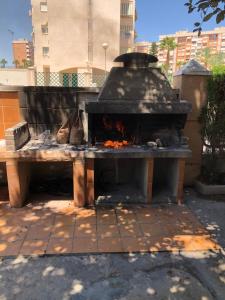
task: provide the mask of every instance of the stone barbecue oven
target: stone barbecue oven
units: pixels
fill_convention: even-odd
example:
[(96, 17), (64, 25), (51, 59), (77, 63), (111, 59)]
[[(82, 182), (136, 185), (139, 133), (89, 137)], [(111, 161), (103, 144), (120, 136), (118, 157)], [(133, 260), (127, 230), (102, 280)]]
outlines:
[(191, 104), (184, 100), (180, 100), (177, 91), (172, 89), (166, 77), (159, 68), (153, 66), (157, 61), (156, 57), (140, 53), (130, 53), (119, 56), (115, 60), (120, 66), (112, 68), (97, 101), (86, 101), (85, 106), (85, 137), (90, 147), (87, 153), (87, 157), (92, 160), (94, 175), (94, 198), (98, 203), (125, 202), (146, 203), (155, 202), (182, 201), (182, 195), (185, 159), (191, 155), (186, 139), (182, 133), (188, 114), (191, 110)]
[[(160, 69), (153, 66), (157, 61), (156, 57), (150, 55), (138, 53), (130, 53), (119, 56), (115, 60), (118, 66), (112, 68), (103, 88), (97, 98), (92, 96), (86, 97), (84, 91), (75, 92), (75, 98), (71, 97), (72, 106), (68, 107), (63, 97), (52, 103), (53, 95), (57, 95), (57, 91), (41, 99), (42, 107), (37, 101), (33, 101), (35, 109), (43, 108), (43, 112), (51, 124), (56, 114), (45, 108), (48, 102), (54, 107), (61, 103), (60, 112), (66, 111), (69, 115), (76, 113), (77, 127), (74, 126), (74, 134), (73, 145), (67, 144), (58, 144), (56, 140), (42, 134), (42, 138), (36, 139), (32, 135), (32, 128), (28, 126), (30, 122), (24, 122), (6, 130), (6, 150), (3, 157), (6, 163), (10, 201), (11, 207), (20, 207), (24, 205), (28, 195), (30, 179), (33, 174), (33, 165), (39, 163), (64, 163), (71, 168), (74, 200), (75, 205), (80, 206), (100, 204), (113, 204), (124, 203), (147, 204), (175, 202), (182, 204), (185, 160), (192, 155), (187, 143), (187, 138), (182, 134), (188, 114), (191, 110), (191, 103), (179, 99), (178, 91), (172, 89), (167, 79)], [(28, 116), (39, 118), (43, 115), (35, 113), (29, 113)], [(27, 100), (32, 100), (33, 96), (29, 94)], [(62, 92), (73, 93), (70, 89), (66, 90)], [(33, 94), (37, 96), (39, 92), (35, 90)], [(69, 133), (71, 137), (72, 128)]]

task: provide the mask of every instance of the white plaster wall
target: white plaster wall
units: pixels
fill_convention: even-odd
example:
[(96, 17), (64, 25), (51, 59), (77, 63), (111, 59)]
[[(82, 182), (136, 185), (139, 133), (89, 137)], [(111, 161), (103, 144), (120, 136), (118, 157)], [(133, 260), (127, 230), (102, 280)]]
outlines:
[[(88, 56), (88, 0), (48, 0), (48, 12), (40, 12), (40, 0), (32, 0), (32, 21), (34, 29), (35, 64), (38, 72), (42, 72), (44, 66), (50, 66), (50, 72), (57, 72), (71, 68), (81, 68), (87, 66)], [(112, 60), (119, 54), (120, 48), (120, 0), (92, 0), (93, 8), (93, 67), (96, 68), (104, 69), (104, 51), (102, 48), (102, 43), (106, 42), (110, 45), (107, 51), (107, 69), (109, 70), (112, 66)], [(49, 32), (47, 36), (41, 33), (41, 25), (48, 22)], [(43, 57), (42, 52), (42, 47), (49, 47), (50, 51), (49, 56)]]
[(4, 68), (0, 68), (0, 85), (6, 85), (25, 86), (34, 85), (34, 69), (24, 69)]

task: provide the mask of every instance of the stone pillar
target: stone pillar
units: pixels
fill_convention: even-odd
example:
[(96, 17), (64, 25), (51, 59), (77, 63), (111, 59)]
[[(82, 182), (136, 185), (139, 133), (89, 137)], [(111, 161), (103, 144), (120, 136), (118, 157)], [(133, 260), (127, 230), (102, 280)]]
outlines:
[(77, 159), (73, 162), (73, 179), (74, 197), (74, 205), (78, 207), (84, 207), (86, 203), (85, 198), (85, 163), (84, 159), (79, 159), (81, 158)]
[(147, 204), (151, 204), (152, 202), (152, 196), (153, 180), (154, 163), (154, 159), (148, 159), (147, 162)]
[(177, 189), (176, 196), (178, 205), (179, 204), (183, 204), (184, 197), (183, 194), (184, 179), (185, 173), (185, 159), (178, 159), (178, 168), (177, 185)]
[(94, 180), (94, 159), (86, 159), (86, 193), (87, 203), (89, 206), (93, 206), (94, 205), (95, 197)]
[(207, 83), (208, 79), (211, 74), (209, 71), (197, 62), (193, 60), (191, 60), (180, 70), (176, 73), (173, 80), (173, 87), (180, 90), (180, 99), (190, 101), (192, 104), (192, 112), (188, 116), (187, 122), (184, 130), (184, 134), (189, 138), (189, 144), (192, 151), (192, 157), (187, 160), (185, 176), (184, 180), (186, 185), (192, 185), (200, 173), (202, 156), (202, 144), (200, 130), (201, 129), (198, 120), (202, 107), (206, 101), (207, 97)]
[(19, 162), (15, 159), (11, 159), (6, 161), (6, 168), (8, 183), (9, 196), (10, 202), (10, 206), (14, 208), (21, 208), (24, 204), (27, 198), (28, 193), (29, 189), (30, 175), (30, 167), (29, 163), (23, 162)]

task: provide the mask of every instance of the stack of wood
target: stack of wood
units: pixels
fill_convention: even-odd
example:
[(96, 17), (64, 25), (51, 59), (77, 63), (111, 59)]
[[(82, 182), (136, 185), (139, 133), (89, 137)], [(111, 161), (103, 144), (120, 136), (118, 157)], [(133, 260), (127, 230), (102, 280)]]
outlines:
[(83, 142), (84, 135), (83, 126), (81, 118), (81, 115), (78, 108), (71, 115), (68, 119), (60, 128), (57, 133), (56, 138), (57, 143), (62, 144), (66, 144), (68, 143), (72, 145), (81, 145)]

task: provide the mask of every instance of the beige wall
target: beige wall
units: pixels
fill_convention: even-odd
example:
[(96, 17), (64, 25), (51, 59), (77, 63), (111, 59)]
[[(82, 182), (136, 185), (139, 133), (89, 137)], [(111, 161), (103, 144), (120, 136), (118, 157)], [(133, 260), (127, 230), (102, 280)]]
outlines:
[(189, 137), (189, 144), (192, 151), (192, 157), (187, 160), (185, 176), (185, 185), (192, 185), (197, 178), (200, 174), (202, 157), (202, 146), (203, 148), (200, 132), (201, 128), (198, 120), (202, 107), (206, 101), (207, 97), (207, 81), (209, 76), (203, 75), (180, 75), (174, 77), (173, 87), (180, 90), (180, 97), (181, 99), (190, 101), (192, 104), (192, 112), (188, 115), (188, 119), (185, 128), (184, 132), (185, 136)]
[(35, 77), (33, 68), (24, 69), (12, 68), (13, 69), (5, 68), (0, 68), (0, 85), (6, 85), (21, 86), (25, 86), (34, 85), (34, 79)]
[[(120, 14), (121, 0), (92, 0), (92, 31), (92, 35), (88, 34), (88, 22), (89, 0), (69, 0), (65, 1), (59, 0), (48, 0), (48, 12), (40, 12), (40, 0), (31, 0), (32, 4), (32, 20), (34, 32), (35, 60), (35, 65), (38, 71), (42, 72), (44, 66), (50, 66), (50, 72), (57, 72), (68, 69), (77, 68), (81, 69), (87, 67), (90, 56), (88, 53), (88, 41), (92, 40), (93, 50), (93, 62), (89, 61), (89, 67), (104, 69), (105, 66), (104, 51), (101, 44), (108, 43), (107, 56), (107, 69), (111, 69), (113, 59), (120, 54), (120, 24), (121, 18)], [(48, 34), (42, 34), (41, 25), (48, 23)], [(42, 47), (49, 47), (49, 55), (44, 57), (42, 51)], [(127, 22), (130, 22), (129, 17)]]

